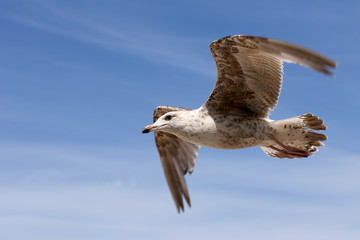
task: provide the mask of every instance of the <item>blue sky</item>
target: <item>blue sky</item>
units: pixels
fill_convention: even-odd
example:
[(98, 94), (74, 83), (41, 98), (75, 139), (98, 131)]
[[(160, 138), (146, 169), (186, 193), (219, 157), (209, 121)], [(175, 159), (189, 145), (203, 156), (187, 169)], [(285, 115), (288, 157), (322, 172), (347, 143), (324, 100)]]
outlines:
[[(28, 0), (24, 1), (0, 1), (0, 239), (87, 239), (262, 239), (291, 240), (310, 239), (360, 239), (360, 153), (358, 143), (360, 114), (359, 83), (360, 1), (350, 1), (227, 1), (62, 1)], [(153, 109), (160, 104), (196, 108), (206, 100), (215, 83), (216, 69), (208, 47), (212, 41), (232, 34), (248, 34), (285, 40), (311, 48), (337, 61), (339, 65), (334, 77), (330, 78), (295, 65), (285, 64), (285, 79), (278, 106), (271, 114), (272, 119), (288, 118), (311, 112), (325, 119), (329, 141), (312, 158), (292, 160), (270, 158), (258, 148), (227, 151), (201, 148), (193, 176), (187, 177), (193, 207), (178, 215), (165, 181), (152, 134), (140, 135), (141, 128), (151, 122)]]

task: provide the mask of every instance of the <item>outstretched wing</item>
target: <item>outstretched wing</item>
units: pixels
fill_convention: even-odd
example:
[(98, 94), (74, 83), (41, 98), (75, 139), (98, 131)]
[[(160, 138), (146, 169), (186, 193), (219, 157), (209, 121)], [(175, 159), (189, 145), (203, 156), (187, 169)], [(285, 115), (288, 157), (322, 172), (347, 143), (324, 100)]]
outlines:
[(246, 36), (242, 35), (237, 35), (226, 37), (211, 43), (210, 48), (217, 66), (217, 80), (214, 88), (208, 100), (204, 105), (211, 113), (231, 115), (230, 114), (246, 117), (268, 117), (269, 111), (276, 107), (280, 92), (282, 83), (282, 61), (296, 63), (308, 67), (328, 75), (332, 74), (329, 68), (335, 68), (337, 63), (319, 54), (307, 49), (287, 42), (259, 37)]
[[(184, 210), (183, 196), (185, 199), (190, 207), (191, 206), (189, 194), (184, 175), (188, 173), (192, 174), (200, 146), (184, 141), (174, 135), (168, 133), (156, 131), (155, 134), (155, 139), (157, 147), (167, 182), (178, 211)], [(154, 112), (154, 122), (160, 117), (169, 111), (191, 110), (183, 108), (164, 106), (158, 106)]]

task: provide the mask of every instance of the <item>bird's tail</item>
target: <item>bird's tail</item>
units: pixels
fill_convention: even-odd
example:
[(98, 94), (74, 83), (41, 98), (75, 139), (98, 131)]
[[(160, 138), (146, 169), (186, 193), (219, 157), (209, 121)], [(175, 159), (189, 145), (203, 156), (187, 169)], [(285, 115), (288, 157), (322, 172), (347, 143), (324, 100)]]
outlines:
[(312, 114), (308, 113), (297, 117), (276, 121), (271, 122), (270, 126), (276, 130), (276, 132), (273, 137), (273, 144), (268, 146), (263, 146), (261, 147), (265, 153), (272, 157), (285, 158), (298, 158), (311, 156), (314, 152), (318, 151), (317, 147), (325, 145), (321, 142), (327, 140), (327, 136), (323, 134), (317, 133), (311, 130), (326, 130), (326, 126), (324, 125), (322, 120)]

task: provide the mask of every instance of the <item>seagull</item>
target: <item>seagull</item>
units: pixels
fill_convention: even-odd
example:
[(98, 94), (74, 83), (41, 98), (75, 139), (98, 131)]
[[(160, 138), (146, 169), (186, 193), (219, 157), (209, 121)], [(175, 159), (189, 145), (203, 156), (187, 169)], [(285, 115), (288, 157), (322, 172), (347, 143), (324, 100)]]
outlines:
[(336, 62), (313, 51), (288, 42), (266, 38), (243, 35), (235, 35), (216, 40), (210, 44), (210, 49), (217, 67), (217, 78), (215, 86), (206, 102), (199, 109), (191, 109), (179, 107), (159, 106), (155, 109), (153, 116), (154, 123), (143, 128), (141, 133), (148, 133), (154, 131), (155, 140), (167, 182), (178, 212), (184, 212), (184, 198), (190, 208), (191, 206), (190, 198), (184, 175), (193, 173), (196, 160), (200, 146), (221, 149), (237, 149), (258, 146), (270, 157), (285, 158), (304, 158), (310, 156), (317, 151), (317, 147), (324, 146), (323, 141), (327, 140), (327, 136), (312, 130), (327, 130), (322, 120), (310, 113), (288, 119), (278, 120), (269, 120), (269, 113), (277, 104), (282, 85), (283, 73), (283, 62), (296, 63), (327, 75), (332, 75), (331, 69), (336, 68)]

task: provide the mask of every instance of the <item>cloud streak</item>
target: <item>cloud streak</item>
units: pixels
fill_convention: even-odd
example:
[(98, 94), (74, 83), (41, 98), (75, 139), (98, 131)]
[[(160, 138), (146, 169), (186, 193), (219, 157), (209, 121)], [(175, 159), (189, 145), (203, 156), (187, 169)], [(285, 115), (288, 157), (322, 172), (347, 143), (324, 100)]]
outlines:
[[(149, 149), (141, 153), (133, 148), (129, 150), (104, 147), (17, 143), (0, 143), (0, 152), (2, 183), (0, 189), (2, 196), (0, 200), (0, 236), (4, 238), (21, 239), (28, 235), (25, 231), (15, 231), (20, 228), (31, 232), (33, 239), (60, 239), (64, 237), (90, 239), (97, 239), (109, 235), (109, 239), (123, 238), (134, 239), (142, 238), (153, 239), (182, 239), (184, 228), (189, 235), (198, 238), (217, 239), (221, 237), (228, 239), (248, 238), (255, 239), (297, 239), (336, 239), (340, 236), (345, 236), (349, 239), (354, 239), (359, 233), (357, 226), (358, 221), (357, 216), (351, 213), (360, 211), (360, 195), (355, 183), (360, 180), (356, 170), (359, 166), (356, 160), (359, 156), (350, 156), (340, 152), (333, 151), (327, 156), (309, 161), (261, 160), (254, 159), (240, 160), (231, 157), (219, 166), (219, 160), (206, 150), (201, 154), (194, 173), (188, 180), (192, 197), (193, 209), (187, 209), (185, 214), (178, 216), (164, 180), (160, 164), (149, 159), (158, 159), (155, 149)], [(246, 157), (239, 150), (239, 156)], [(343, 160), (339, 162), (339, 156), (343, 156)], [(71, 237), (65, 233), (72, 231)], [(262, 231), (258, 231), (259, 225)]]
[(2, 15), (8, 19), (19, 23), (28, 26), (47, 32), (68, 37), (99, 46), (106, 49), (135, 56), (148, 61), (161, 63), (197, 72), (206, 75), (213, 75), (215, 71), (214, 66), (210, 65), (207, 59), (203, 59), (199, 53), (196, 53), (196, 49), (199, 45), (204, 46), (205, 39), (188, 38), (160, 33), (153, 29), (143, 28), (127, 22), (126, 25), (118, 22), (116, 24), (107, 22), (101, 22), (101, 19), (106, 19), (106, 15), (93, 19), (87, 14), (78, 9), (71, 9), (51, 4), (47, 2), (37, 1), (37, 7), (43, 9), (36, 15), (21, 15), (17, 13), (3, 13)]

